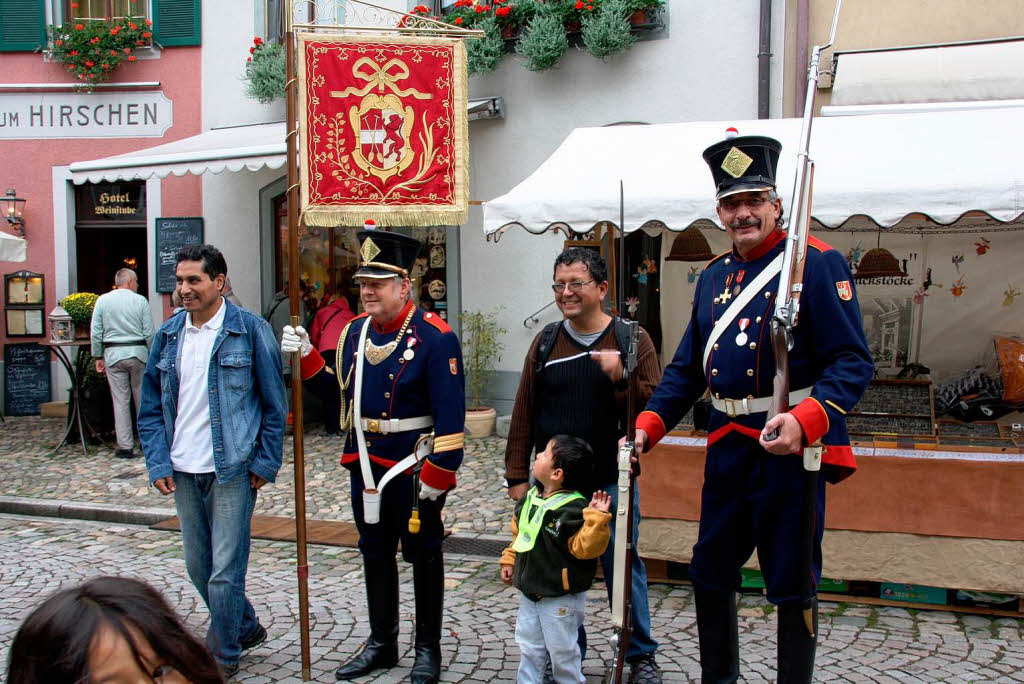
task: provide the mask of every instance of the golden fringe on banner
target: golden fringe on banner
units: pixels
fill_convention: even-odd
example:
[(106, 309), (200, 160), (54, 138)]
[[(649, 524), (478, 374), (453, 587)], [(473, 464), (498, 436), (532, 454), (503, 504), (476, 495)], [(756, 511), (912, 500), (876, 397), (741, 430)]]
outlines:
[[(361, 225), (370, 218), (379, 226), (414, 226), (461, 225), (468, 220), (469, 192), (469, 148), (467, 104), (468, 100), (468, 80), (465, 45), (458, 39), (433, 37), (338, 35), (303, 33), (298, 35), (299, 125), (300, 137), (299, 144), (301, 211), (301, 221), (307, 225), (326, 227), (344, 225)], [(450, 204), (394, 205), (365, 203), (344, 205), (336, 204), (329, 205), (310, 203), (309, 153), (310, 132), (308, 122), (310, 101), (320, 105), (320, 101), (311, 91), (306, 47), (309, 42), (319, 43), (348, 44), (370, 55), (374, 50), (361, 47), (360, 44), (392, 44), (453, 46), (452, 81), (454, 133), (455, 171), (454, 201)]]

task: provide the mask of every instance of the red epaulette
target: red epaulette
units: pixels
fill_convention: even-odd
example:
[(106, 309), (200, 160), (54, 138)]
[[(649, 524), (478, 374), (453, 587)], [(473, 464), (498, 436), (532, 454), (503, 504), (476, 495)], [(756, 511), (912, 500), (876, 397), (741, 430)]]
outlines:
[(834, 249), (832, 246), (812, 235), (808, 235), (808, 246), (814, 248), (823, 253)]
[(425, 312), (423, 315), (424, 320), (442, 333), (443, 334), (453, 331), (451, 329), (444, 319), (435, 313), (431, 312)]

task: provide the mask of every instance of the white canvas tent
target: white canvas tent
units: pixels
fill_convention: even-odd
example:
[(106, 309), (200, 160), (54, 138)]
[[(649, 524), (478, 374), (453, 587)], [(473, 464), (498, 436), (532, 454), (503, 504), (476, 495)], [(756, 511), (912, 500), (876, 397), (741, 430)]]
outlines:
[(0, 262), (23, 262), (26, 258), (26, 243), (25, 239), (0, 231)]
[[(1019, 134), (1024, 108), (815, 118), (810, 153), (816, 164), (812, 215), (823, 225), (836, 229), (853, 216), (866, 215), (878, 226), (892, 226), (911, 214), (924, 213), (936, 224), (949, 225), (969, 211), (983, 211), (1001, 223), (1017, 220), (1024, 212), (1024, 139)], [(742, 135), (768, 135), (784, 143), (778, 174), (780, 196), (787, 207), (792, 193), (795, 157), (801, 123), (799, 119), (759, 120), (577, 128), (537, 170), (509, 192), (484, 204), (484, 231), (488, 236), (518, 225), (536, 234), (558, 224), (578, 233), (588, 233), (598, 221), (619, 222), (619, 180), (624, 184), (626, 232), (634, 231), (650, 221), (658, 221), (679, 232), (698, 219), (716, 220), (712, 180), (700, 153), (724, 137), (726, 127), (735, 126)]]

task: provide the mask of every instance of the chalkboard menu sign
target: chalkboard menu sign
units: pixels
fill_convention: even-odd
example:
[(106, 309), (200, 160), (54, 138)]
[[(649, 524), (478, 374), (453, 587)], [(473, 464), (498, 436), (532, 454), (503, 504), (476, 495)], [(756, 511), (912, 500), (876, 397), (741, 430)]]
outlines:
[(4, 351), (4, 413), (9, 416), (40, 415), (40, 404), (51, 401), (50, 366), (50, 351), (47, 347), (37, 344), (6, 344)]
[(175, 263), (177, 252), (184, 246), (203, 243), (203, 217), (178, 217), (176, 218), (156, 218), (156, 291), (163, 293), (172, 293), (175, 288)]

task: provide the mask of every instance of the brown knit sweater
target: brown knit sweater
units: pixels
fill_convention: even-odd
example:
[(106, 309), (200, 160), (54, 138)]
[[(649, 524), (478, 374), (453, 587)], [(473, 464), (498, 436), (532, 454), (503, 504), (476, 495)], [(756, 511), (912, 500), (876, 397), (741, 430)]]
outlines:
[[(537, 334), (527, 354), (513, 410), (506, 450), (506, 478), (511, 485), (529, 480), (530, 457), (534, 447), (533, 438), (535, 375), (541, 333)], [(638, 349), (638, 364), (631, 381), (636, 383), (633, 416), (643, 409), (661, 378), (661, 368), (657, 353), (647, 332), (641, 328)], [(557, 337), (548, 360), (548, 362), (580, 353), (580, 349), (562, 329)], [(588, 350), (618, 350), (614, 330), (609, 330)], [(614, 393), (620, 409), (625, 413), (626, 393), (625, 389)], [(615, 325), (613, 320), (608, 326)], [(566, 434), (573, 433), (567, 429)], [(578, 410), (586, 410), (585, 406)]]

